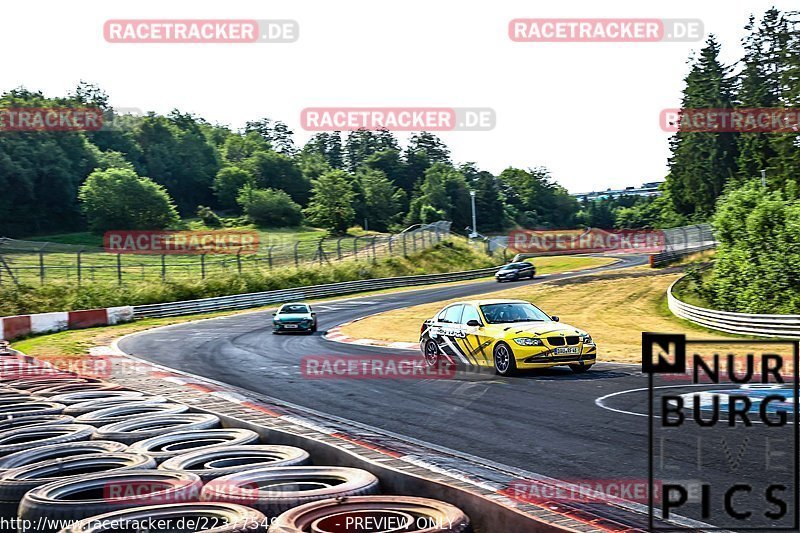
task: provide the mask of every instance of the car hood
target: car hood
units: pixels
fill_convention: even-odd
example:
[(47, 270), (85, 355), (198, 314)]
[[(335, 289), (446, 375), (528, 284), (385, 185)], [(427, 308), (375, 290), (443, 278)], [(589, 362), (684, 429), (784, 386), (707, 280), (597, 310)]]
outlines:
[(533, 336), (537, 335), (544, 336), (552, 334), (577, 335), (585, 334), (585, 332), (575, 327), (565, 323), (557, 322), (527, 322), (523, 323), (499, 324), (489, 326), (502, 335), (513, 333), (516, 335), (525, 334)]
[(273, 318), (279, 321), (296, 321), (306, 319), (311, 319), (311, 314), (300, 313), (302, 314), (280, 314)]

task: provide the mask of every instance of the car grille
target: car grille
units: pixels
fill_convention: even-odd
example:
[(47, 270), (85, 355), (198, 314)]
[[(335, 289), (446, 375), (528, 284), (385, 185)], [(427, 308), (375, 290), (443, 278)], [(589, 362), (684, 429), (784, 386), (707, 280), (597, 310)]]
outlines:
[(553, 346), (576, 345), (580, 343), (580, 336), (567, 336), (565, 337), (548, 337), (547, 340), (550, 345)]

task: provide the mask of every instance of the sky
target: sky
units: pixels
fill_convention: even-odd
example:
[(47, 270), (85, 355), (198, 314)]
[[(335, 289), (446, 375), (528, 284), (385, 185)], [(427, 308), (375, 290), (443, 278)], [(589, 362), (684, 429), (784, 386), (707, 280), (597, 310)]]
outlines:
[[(723, 60), (731, 64), (740, 58), (744, 24), (751, 13), (760, 14), (773, 5), (783, 10), (796, 9), (796, 1), (665, 0), (562, 0), (546, 2), (540, 0), (476, 2), (469, 0), (305, 0), (283, 1), (132, 0), (68, 2), (47, 0), (5, 3), (0, 45), (4, 52), (0, 90), (22, 86), (54, 97), (68, 93), (81, 79), (97, 84), (109, 94), (112, 106), (165, 113), (175, 108), (240, 129), (247, 120), (268, 117), (288, 123), (300, 145), (314, 133), (301, 129), (300, 112), (309, 107), (489, 107), (496, 112), (496, 127), (489, 131), (439, 132), (457, 162), (474, 162), (495, 174), (507, 167), (547, 166), (556, 180), (572, 192), (602, 190), (661, 180), (667, 174), (668, 136), (659, 125), (660, 110), (678, 107), (689, 55), (703, 42), (597, 43), (518, 43), (508, 38), (508, 21), (518, 18), (661, 18), (702, 20), (705, 34), (715, 33), (723, 45)], [(109, 43), (104, 39), (103, 26), (108, 19), (289, 19), (299, 22), (299, 39), (294, 43), (182, 44)], [(397, 135), (403, 142), (409, 134), (400, 131)]]

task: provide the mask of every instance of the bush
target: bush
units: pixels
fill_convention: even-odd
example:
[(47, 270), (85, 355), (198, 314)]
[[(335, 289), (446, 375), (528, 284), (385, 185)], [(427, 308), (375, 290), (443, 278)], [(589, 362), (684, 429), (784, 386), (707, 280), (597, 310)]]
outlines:
[(724, 310), (755, 313), (800, 313), (800, 201), (794, 192), (767, 191), (756, 181), (730, 191), (720, 198), (713, 221), (719, 243), (713, 272), (706, 288), (715, 307)]
[(201, 220), (206, 227), (215, 228), (222, 227), (222, 221), (211, 208), (204, 206), (198, 206), (197, 215)]
[(110, 168), (105, 170), (96, 170), (91, 173), (79, 190), (82, 211), (86, 215), (89, 227), (93, 232), (100, 233), (110, 230), (157, 230), (167, 228), (180, 222), (175, 206), (166, 190), (148, 178), (139, 176), (130, 169)]
[(273, 227), (299, 226), (303, 220), (302, 209), (300, 205), (294, 202), (286, 192), (273, 189), (255, 189), (247, 185), (240, 191), (237, 201), (241, 206), (247, 216), (256, 224)]

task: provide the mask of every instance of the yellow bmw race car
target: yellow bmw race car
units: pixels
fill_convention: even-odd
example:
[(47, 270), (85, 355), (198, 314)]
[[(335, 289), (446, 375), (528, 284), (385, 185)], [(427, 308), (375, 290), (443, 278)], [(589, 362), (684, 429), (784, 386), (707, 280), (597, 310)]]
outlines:
[(512, 375), (516, 370), (543, 368), (567, 364), (575, 373), (586, 372), (596, 361), (597, 347), (589, 334), (577, 328), (559, 322), (558, 317), (549, 315), (531, 303), (520, 300), (478, 300), (455, 303), (444, 308), (434, 317), (425, 321), (421, 329), (420, 346), (428, 365), (436, 366), (446, 362), (465, 367), (493, 367), (498, 375)]

